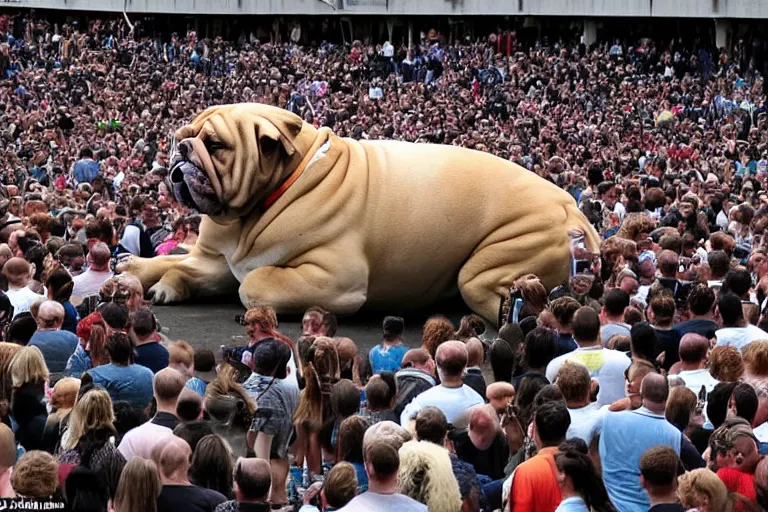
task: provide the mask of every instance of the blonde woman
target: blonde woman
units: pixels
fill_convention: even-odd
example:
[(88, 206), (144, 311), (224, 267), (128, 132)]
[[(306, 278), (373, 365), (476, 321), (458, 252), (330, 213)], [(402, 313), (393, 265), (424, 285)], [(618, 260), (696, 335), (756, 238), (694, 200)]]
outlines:
[(104, 475), (109, 485), (111, 496), (115, 492), (120, 473), (125, 465), (125, 459), (114, 444), (114, 440), (117, 434), (113, 424), (115, 419), (111, 399), (107, 391), (101, 388), (95, 388), (82, 395), (70, 414), (68, 437), (61, 442), (63, 450), (58, 457), (60, 463), (82, 466)]
[(50, 403), (51, 413), (48, 417), (45, 428), (43, 438), (43, 449), (50, 453), (58, 453), (62, 436), (67, 427), (69, 416), (75, 404), (80, 387), (80, 379), (69, 377), (57, 382), (50, 397)]
[(12, 383), (10, 371), (10, 363), (12, 358), (22, 347), (21, 345), (14, 343), (0, 342), (0, 422), (7, 423), (12, 391)]
[(400, 464), (397, 473), (397, 488), (399, 492), (417, 501), (426, 504), (430, 512), (458, 512), (462, 506), (462, 501), (458, 483), (454, 475), (448, 451), (439, 445), (427, 442), (410, 441), (402, 445), (399, 451)]
[[(760, 508), (741, 495), (729, 492), (725, 485), (715, 473), (705, 468), (701, 468), (686, 473), (679, 477), (678, 484), (678, 495), (682, 504), (685, 509), (694, 509), (698, 512), (732, 512), (736, 509), (747, 512), (758, 512)], [(741, 503), (740, 507), (735, 506), (737, 502)]]
[(126, 464), (121, 475), (115, 496), (110, 509), (114, 512), (157, 512), (157, 499), (161, 490), (161, 484), (160, 475), (155, 462), (135, 456)]
[(12, 387), (11, 406), (11, 415), (18, 426), (16, 433), (16, 439), (27, 451), (41, 449), (43, 434), (48, 415), (44, 401), (49, 375), (42, 353), (36, 346), (22, 347), (12, 358), (9, 366)]

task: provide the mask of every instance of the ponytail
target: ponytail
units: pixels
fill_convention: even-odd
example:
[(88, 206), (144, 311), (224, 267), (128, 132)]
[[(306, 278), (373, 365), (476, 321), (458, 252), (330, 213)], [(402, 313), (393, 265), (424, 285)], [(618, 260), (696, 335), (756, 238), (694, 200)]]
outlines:
[(591, 459), (587, 453), (587, 447), (583, 440), (575, 439), (561, 444), (558, 451), (555, 455), (555, 460), (558, 470), (566, 474), (573, 482), (574, 488), (583, 498), (587, 508), (595, 512), (617, 512), (610, 500), (602, 479), (598, 474)]
[(102, 321), (92, 323), (90, 334), (87, 341), (87, 345), (89, 348), (89, 353), (93, 367), (101, 366), (110, 362), (106, 348), (107, 340), (107, 335), (106, 324)]

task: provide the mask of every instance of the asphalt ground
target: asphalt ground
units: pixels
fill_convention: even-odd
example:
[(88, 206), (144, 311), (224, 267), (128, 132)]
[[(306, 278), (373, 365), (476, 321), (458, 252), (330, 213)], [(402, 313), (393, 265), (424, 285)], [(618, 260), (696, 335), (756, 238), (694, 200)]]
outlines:
[[(162, 332), (172, 340), (183, 340), (188, 342), (195, 348), (207, 348), (217, 351), (221, 345), (243, 345), (247, 340), (244, 327), (235, 321), (235, 315), (241, 315), (246, 311), (235, 296), (197, 302), (152, 307), (162, 327)], [(422, 327), (428, 317), (435, 314), (442, 314), (452, 320), (457, 327), (462, 316), (471, 312), (459, 298), (421, 310), (408, 312), (362, 311), (351, 317), (343, 317), (338, 319), (339, 326), (337, 335), (350, 338), (356, 343), (360, 352), (364, 353), (381, 341), (381, 325), (384, 317), (389, 314), (403, 315), (405, 322), (404, 345), (417, 348), (421, 343)], [(280, 315), (278, 319), (280, 332), (295, 340), (301, 335), (301, 317), (297, 315)]]
[[(188, 302), (183, 304), (152, 307), (165, 335), (172, 341), (185, 340), (196, 349), (209, 348), (219, 357), (221, 345), (244, 345), (248, 342), (244, 327), (235, 321), (235, 316), (242, 315), (245, 311), (237, 296), (232, 296)], [(404, 345), (413, 348), (420, 346), (423, 324), (430, 315), (441, 314), (452, 320), (457, 327), (462, 316), (471, 312), (460, 299), (456, 298), (419, 311), (362, 311), (351, 317), (338, 318), (338, 335), (350, 338), (357, 344), (359, 352), (364, 354), (381, 341), (381, 326), (384, 317), (389, 314), (399, 314), (405, 321)], [(301, 333), (301, 315), (278, 315), (279, 331), (296, 341)], [(231, 445), (234, 456), (245, 455), (245, 432), (241, 430), (232, 430), (224, 435)], [(486, 363), (485, 373), (487, 382), (491, 382), (489, 369)]]

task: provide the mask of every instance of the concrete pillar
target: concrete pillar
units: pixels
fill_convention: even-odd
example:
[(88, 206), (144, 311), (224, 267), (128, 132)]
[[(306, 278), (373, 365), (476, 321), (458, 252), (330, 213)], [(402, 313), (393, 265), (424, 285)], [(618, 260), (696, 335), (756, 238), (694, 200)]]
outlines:
[(731, 22), (727, 20), (719, 19), (715, 19), (716, 33), (716, 46), (718, 49), (723, 47), (727, 49), (730, 45), (732, 29)]
[(412, 21), (408, 21), (408, 43), (407, 58), (410, 60), (412, 57), (412, 53), (411, 49), (413, 44), (413, 25)]
[(597, 42), (597, 24), (595, 20), (589, 19), (584, 19), (583, 24), (583, 41), (586, 46), (589, 46)]

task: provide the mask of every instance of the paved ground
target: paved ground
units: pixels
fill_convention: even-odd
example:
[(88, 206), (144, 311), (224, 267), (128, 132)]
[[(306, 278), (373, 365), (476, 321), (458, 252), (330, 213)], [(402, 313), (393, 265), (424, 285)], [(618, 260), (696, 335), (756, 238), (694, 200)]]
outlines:
[[(215, 351), (223, 344), (230, 345), (237, 345), (246, 343), (245, 329), (234, 320), (236, 315), (244, 314), (244, 309), (234, 297), (208, 302), (166, 306), (154, 306), (153, 310), (162, 326), (164, 334), (173, 340), (187, 340), (194, 348), (209, 348)], [(338, 335), (352, 338), (363, 352), (380, 342), (381, 324), (386, 312), (362, 312), (352, 317), (340, 318)], [(405, 345), (412, 347), (420, 346), (422, 325), (431, 314), (445, 314), (457, 325), (462, 315), (470, 313), (467, 307), (458, 299), (449, 302), (438, 304), (426, 310), (405, 313), (406, 332), (404, 337)], [(279, 321), (279, 330), (294, 340), (301, 334), (300, 316), (280, 316)]]
[[(196, 303), (166, 306), (153, 306), (153, 310), (162, 326), (163, 332), (172, 340), (186, 340), (195, 348), (209, 348), (216, 353), (221, 345), (244, 345), (247, 341), (244, 327), (235, 322), (235, 316), (243, 314), (245, 310), (235, 297)], [(339, 328), (338, 335), (348, 337), (355, 341), (361, 353), (365, 353), (381, 341), (381, 324), (386, 312), (363, 312), (351, 317), (339, 319)], [(418, 347), (421, 342), (422, 327), (426, 319), (431, 315), (439, 313), (449, 317), (457, 327), (461, 316), (470, 312), (464, 303), (457, 299), (446, 303), (438, 304), (424, 311), (410, 312), (404, 315), (406, 327), (404, 342), (408, 347)], [(297, 316), (280, 316), (279, 321), (279, 330), (296, 341), (301, 331), (301, 318)], [(233, 430), (225, 434), (236, 456), (245, 455), (245, 432)], [(486, 379), (490, 379), (490, 375), (486, 375)]]

